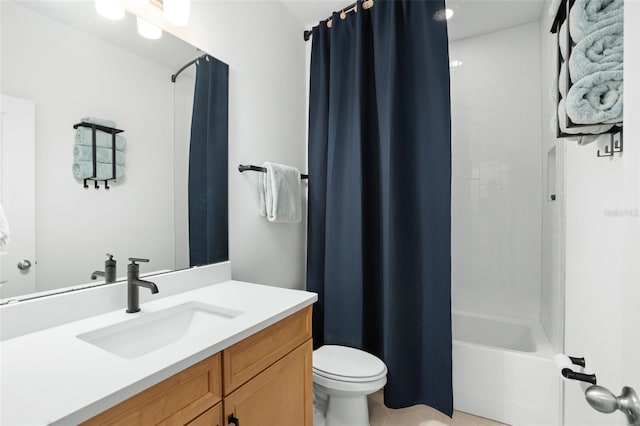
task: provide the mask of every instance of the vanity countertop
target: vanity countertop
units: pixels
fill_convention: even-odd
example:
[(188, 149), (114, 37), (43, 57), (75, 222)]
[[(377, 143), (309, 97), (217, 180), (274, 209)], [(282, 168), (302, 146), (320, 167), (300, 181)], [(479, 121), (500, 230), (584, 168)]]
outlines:
[[(118, 310), (17, 337), (0, 343), (0, 425), (78, 424), (188, 367), (271, 325), (318, 300), (314, 293), (235, 281), (228, 281), (141, 304), (142, 312), (134, 314), (125, 314), (125, 306)], [(172, 344), (134, 359), (125, 359), (105, 351), (76, 337), (77, 335), (190, 301), (197, 301), (244, 312), (223, 325), (207, 332), (186, 337)]]

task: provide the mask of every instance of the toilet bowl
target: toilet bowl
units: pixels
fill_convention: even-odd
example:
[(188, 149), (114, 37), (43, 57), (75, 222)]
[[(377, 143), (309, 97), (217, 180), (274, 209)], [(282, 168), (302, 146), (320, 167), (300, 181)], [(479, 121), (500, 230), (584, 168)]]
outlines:
[(387, 368), (385, 364), (375, 356), (354, 348), (332, 345), (325, 345), (314, 351), (313, 356), (314, 425), (315, 426), (369, 426), (369, 422), (367, 396), (381, 389), (386, 383)]

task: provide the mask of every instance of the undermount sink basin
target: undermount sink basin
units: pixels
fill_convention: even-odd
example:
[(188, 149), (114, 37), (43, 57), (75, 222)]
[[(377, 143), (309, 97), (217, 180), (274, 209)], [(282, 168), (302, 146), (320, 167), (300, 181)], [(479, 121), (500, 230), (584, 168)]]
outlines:
[(78, 335), (77, 337), (106, 351), (126, 359), (133, 359), (149, 353), (185, 338), (219, 326), (241, 314), (243, 312), (218, 306), (197, 302), (189, 302), (151, 313), (145, 313), (133, 319)]

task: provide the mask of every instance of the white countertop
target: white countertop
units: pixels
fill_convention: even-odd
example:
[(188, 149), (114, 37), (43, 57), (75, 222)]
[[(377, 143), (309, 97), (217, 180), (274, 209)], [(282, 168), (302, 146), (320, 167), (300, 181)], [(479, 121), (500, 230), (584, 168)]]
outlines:
[[(141, 304), (142, 312), (134, 314), (125, 313), (125, 306), (118, 310), (6, 340), (0, 343), (0, 424), (8, 426), (55, 424), (78, 424), (186, 368), (269, 326), (316, 301), (316, 294), (297, 290), (291, 290), (236, 281), (228, 281)], [(194, 335), (135, 359), (124, 359), (77, 338), (79, 334), (131, 319), (135, 317), (193, 300), (242, 311), (242, 314), (207, 332)]]

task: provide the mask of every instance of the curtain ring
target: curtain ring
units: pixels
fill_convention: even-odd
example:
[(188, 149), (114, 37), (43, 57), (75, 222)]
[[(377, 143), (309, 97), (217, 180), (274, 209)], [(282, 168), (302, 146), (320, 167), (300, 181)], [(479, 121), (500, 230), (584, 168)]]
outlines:
[(332, 19), (329, 19), (326, 24), (327, 26), (327, 28), (332, 28)]
[(342, 10), (340, 14), (340, 16), (341, 20), (345, 20), (347, 16), (344, 10)]

